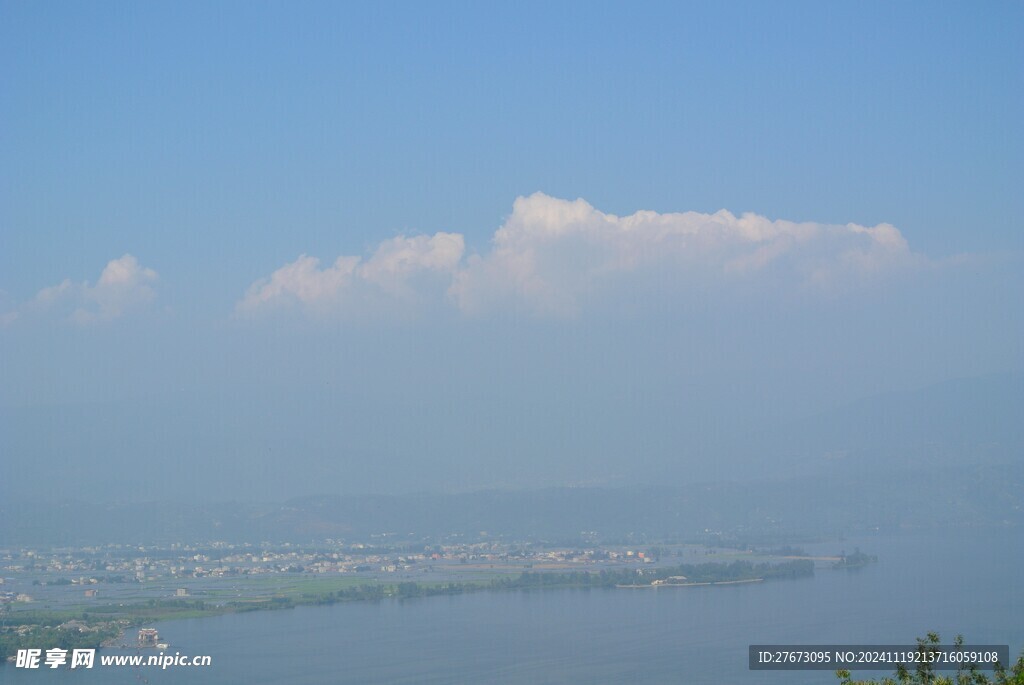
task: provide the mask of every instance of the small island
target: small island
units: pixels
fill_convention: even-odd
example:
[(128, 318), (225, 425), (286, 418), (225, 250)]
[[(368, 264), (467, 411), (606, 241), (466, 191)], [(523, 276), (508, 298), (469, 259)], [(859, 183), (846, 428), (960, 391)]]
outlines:
[(844, 550), (837, 561), (832, 564), (832, 569), (848, 569), (861, 568), (870, 564), (878, 561), (877, 556), (865, 554), (859, 548), (855, 548), (854, 552), (848, 556)]

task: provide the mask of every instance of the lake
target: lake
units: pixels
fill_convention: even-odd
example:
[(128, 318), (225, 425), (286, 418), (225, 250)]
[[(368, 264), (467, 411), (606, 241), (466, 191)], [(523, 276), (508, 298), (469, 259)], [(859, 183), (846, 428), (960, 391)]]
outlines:
[[(879, 557), (879, 563), (858, 570), (818, 569), (814, 578), (728, 586), (640, 590), (606, 589), (480, 593), (402, 601), (395, 600), (239, 614), (158, 624), (161, 635), (172, 645), (168, 652), (212, 655), (212, 667), (167, 669), (97, 667), (89, 671), (29, 671), (0, 666), (5, 683), (135, 683), (140, 675), (152, 683), (288, 683), (296, 685), (391, 683), (501, 683), (511, 685), (581, 683), (836, 683), (832, 672), (751, 672), (747, 666), (747, 645), (754, 643), (910, 643), (929, 630), (939, 632), (947, 643), (960, 631), (968, 642), (1008, 644), (1014, 658), (1024, 645), (1024, 543), (1018, 530), (880, 535), (804, 548), (813, 553), (833, 553), (856, 546)], [(864, 677), (887, 674), (863, 671)]]

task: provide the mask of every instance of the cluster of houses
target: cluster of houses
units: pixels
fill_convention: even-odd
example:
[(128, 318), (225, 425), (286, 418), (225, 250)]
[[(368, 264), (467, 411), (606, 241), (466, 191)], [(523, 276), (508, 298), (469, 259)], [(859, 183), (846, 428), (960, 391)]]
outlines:
[(0, 604), (8, 604), (16, 602), (23, 603), (28, 603), (33, 601), (33, 598), (29, 595), (25, 593), (19, 593), (7, 591), (0, 591)]

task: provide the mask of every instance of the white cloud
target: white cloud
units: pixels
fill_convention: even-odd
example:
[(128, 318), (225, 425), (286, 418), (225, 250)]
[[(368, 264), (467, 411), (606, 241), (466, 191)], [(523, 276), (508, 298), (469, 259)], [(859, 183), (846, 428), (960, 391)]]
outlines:
[(56, 308), (71, 309), (68, 318), (75, 323), (86, 324), (113, 320), (152, 301), (156, 295), (152, 284), (158, 280), (157, 272), (149, 268), (142, 267), (134, 256), (126, 254), (107, 263), (95, 285), (88, 282), (74, 283), (69, 278), (56, 285), (42, 288), (28, 305), (31, 310), (44, 311)]
[(659, 283), (704, 284), (756, 279), (771, 271), (793, 287), (829, 287), (917, 261), (899, 231), (887, 224), (870, 227), (773, 220), (749, 213), (738, 217), (724, 210), (712, 214), (641, 211), (622, 217), (600, 212), (583, 200), (566, 201), (538, 193), (516, 199), (512, 213), (494, 236), (488, 253), (469, 258), (454, 280), (450, 293), (463, 312), (474, 313), (510, 304), (524, 305), (537, 313), (561, 315), (577, 312), (584, 297), (656, 275)]
[(263, 309), (297, 304), (309, 311), (326, 311), (348, 307), (358, 307), (368, 301), (394, 300), (414, 301), (420, 299), (422, 290), (430, 290), (432, 282), (440, 278), (443, 287), (447, 287), (453, 273), (461, 262), (465, 243), (461, 234), (437, 233), (432, 236), (398, 237), (382, 242), (367, 260), (351, 256), (340, 256), (329, 267), (321, 268), (319, 259), (305, 255), (273, 272), (270, 276), (252, 284), (236, 308), (240, 314), (252, 314)]
[[(622, 217), (601, 212), (582, 199), (568, 201), (537, 193), (516, 199), (512, 213), (494, 235), (487, 251), (464, 258), (463, 236), (449, 233), (393, 239), (380, 244), (370, 258), (342, 257), (322, 270), (317, 259), (305, 255), (251, 286), (237, 310), (251, 313), (272, 304), (297, 303), (309, 308), (351, 306), (368, 297), (410, 300), (439, 296), (438, 279), (446, 280), (446, 299), (465, 314), (477, 314), (516, 306), (541, 315), (573, 315), (591, 298), (653, 277), (668, 288), (734, 282), (755, 282), (769, 277), (793, 289), (823, 289), (857, 283), (922, 262), (896, 228), (885, 223), (873, 227), (773, 220), (751, 213), (736, 216), (724, 210), (712, 214), (641, 211)], [(420, 276), (428, 272), (436, 277), (426, 289)]]

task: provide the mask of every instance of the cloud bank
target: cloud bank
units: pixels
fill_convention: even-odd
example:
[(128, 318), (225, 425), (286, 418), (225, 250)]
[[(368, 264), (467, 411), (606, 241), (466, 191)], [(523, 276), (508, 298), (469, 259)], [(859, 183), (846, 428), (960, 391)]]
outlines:
[(83, 325), (114, 320), (151, 302), (155, 297), (153, 285), (159, 278), (153, 269), (142, 267), (134, 256), (127, 254), (110, 261), (102, 271), (95, 285), (88, 282), (76, 283), (67, 278), (59, 284), (41, 289), (27, 306), (28, 310), (39, 312), (57, 310), (65, 313), (70, 321)]
[(252, 315), (269, 308), (298, 305), (308, 310), (331, 311), (353, 308), (371, 297), (377, 307), (388, 301), (443, 300), (467, 315), (479, 315), (514, 306), (542, 316), (572, 316), (601, 295), (652, 278), (665, 289), (745, 282), (764, 283), (766, 278), (785, 288), (821, 290), (861, 283), (921, 263), (897, 228), (885, 223), (873, 227), (773, 220), (749, 212), (738, 217), (725, 210), (713, 214), (642, 211), (622, 217), (602, 212), (580, 198), (572, 202), (537, 193), (516, 199), (511, 214), (493, 236), (488, 251), (464, 256), (464, 236), (450, 233), (395, 238), (380, 244), (368, 259), (345, 255), (322, 269), (318, 259), (303, 255), (252, 285), (237, 306), (238, 312)]
[(329, 266), (321, 268), (319, 259), (304, 255), (274, 271), (271, 275), (252, 284), (235, 309), (239, 314), (252, 314), (262, 310), (297, 305), (311, 312), (328, 312), (340, 308), (360, 308), (370, 302), (379, 303), (386, 300), (411, 302), (420, 301), (433, 290), (447, 287), (459, 266), (464, 252), (463, 235), (437, 232), (434, 236), (398, 237), (382, 242), (368, 259), (341, 255)]

